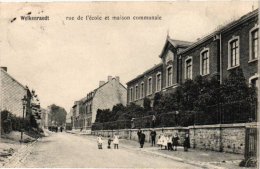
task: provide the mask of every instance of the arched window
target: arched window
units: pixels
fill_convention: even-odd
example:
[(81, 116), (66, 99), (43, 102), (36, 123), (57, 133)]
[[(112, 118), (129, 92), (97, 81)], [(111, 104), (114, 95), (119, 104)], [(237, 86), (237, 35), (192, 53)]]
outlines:
[(172, 86), (173, 72), (172, 66), (168, 66), (167, 68), (166, 75), (166, 87)]
[(203, 50), (202, 50), (200, 54), (200, 73), (202, 76), (205, 75), (209, 74), (209, 49), (207, 48)]
[(192, 57), (188, 57), (185, 61), (185, 79), (192, 79)]

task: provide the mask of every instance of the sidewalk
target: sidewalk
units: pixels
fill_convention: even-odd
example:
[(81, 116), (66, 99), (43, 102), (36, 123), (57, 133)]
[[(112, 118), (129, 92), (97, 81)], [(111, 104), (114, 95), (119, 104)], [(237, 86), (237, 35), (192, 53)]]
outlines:
[[(239, 163), (241, 162), (244, 157), (240, 154), (224, 153), (212, 151), (206, 151), (197, 149), (193, 149), (191, 148), (188, 152), (184, 152), (183, 147), (178, 147), (177, 151), (175, 151), (161, 150), (161, 148), (157, 146), (152, 148), (151, 143), (146, 143), (144, 144), (144, 148), (141, 149), (139, 143), (136, 141), (128, 140), (124, 139), (120, 139), (119, 149), (121, 147), (126, 148), (133, 151), (141, 151), (145, 153), (148, 153), (163, 157), (172, 159), (173, 160), (185, 163), (190, 164), (204, 168), (230, 169), (246, 169), (243, 167), (239, 167)], [(83, 134), (79, 133), (73, 133), (75, 134), (82, 135), (82, 137), (88, 137), (94, 140), (96, 136), (89, 135), (87, 136)]]
[(151, 146), (151, 143), (145, 143), (144, 147), (143, 149), (139, 148), (140, 144), (136, 141), (135, 141), (123, 139), (119, 141), (121, 143), (123, 147), (127, 147), (133, 149), (142, 149), (140, 150), (148, 153), (152, 153), (156, 155), (162, 156), (166, 158), (170, 158), (174, 160), (179, 161), (186, 163), (208, 168), (218, 168), (237, 169), (241, 169), (244, 167), (239, 167), (239, 162), (243, 160), (243, 155), (238, 154), (224, 153), (212, 151), (207, 151), (196, 149), (192, 149), (191, 147), (188, 152), (184, 152), (184, 151), (183, 147), (178, 147), (177, 151), (173, 151), (163, 150), (159, 147), (158, 146), (154, 147)]

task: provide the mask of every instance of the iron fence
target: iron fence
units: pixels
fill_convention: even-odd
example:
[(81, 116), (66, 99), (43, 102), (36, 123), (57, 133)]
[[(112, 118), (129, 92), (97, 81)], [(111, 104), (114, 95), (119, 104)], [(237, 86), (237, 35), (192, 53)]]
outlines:
[(119, 120), (117, 121), (106, 122), (100, 123), (94, 123), (92, 126), (92, 130), (108, 130), (123, 129), (131, 128), (131, 121), (127, 120)]
[(122, 120), (110, 122), (98, 123), (94, 123), (92, 126), (92, 130), (118, 129), (135, 128), (143, 128), (166, 127), (173, 127), (180, 126), (185, 127), (193, 125), (202, 125), (217, 124), (240, 123), (253, 122), (257, 120), (257, 101), (249, 102), (246, 100), (241, 100), (243, 101), (238, 101), (230, 103), (223, 103), (211, 106), (207, 106), (204, 110), (198, 111), (175, 111), (167, 113), (146, 116), (135, 118), (131, 120)]

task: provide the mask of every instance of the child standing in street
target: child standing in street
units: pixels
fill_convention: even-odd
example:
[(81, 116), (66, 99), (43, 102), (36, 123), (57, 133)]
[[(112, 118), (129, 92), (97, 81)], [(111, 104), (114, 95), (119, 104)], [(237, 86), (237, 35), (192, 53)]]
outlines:
[(97, 137), (98, 149), (102, 149), (102, 146), (103, 140), (101, 135), (100, 135)]
[(108, 137), (108, 149), (112, 148), (111, 147), (111, 142), (114, 141), (110, 138), (110, 134)]
[(119, 141), (119, 136), (118, 135), (114, 135), (113, 143), (114, 145), (114, 149), (118, 149)]
[(172, 145), (172, 139), (171, 135), (168, 135), (167, 139), (167, 143), (168, 151), (172, 151), (173, 150)]
[(174, 135), (172, 139), (173, 149), (175, 151), (177, 151), (178, 141), (179, 143), (179, 138), (177, 133), (174, 133)]

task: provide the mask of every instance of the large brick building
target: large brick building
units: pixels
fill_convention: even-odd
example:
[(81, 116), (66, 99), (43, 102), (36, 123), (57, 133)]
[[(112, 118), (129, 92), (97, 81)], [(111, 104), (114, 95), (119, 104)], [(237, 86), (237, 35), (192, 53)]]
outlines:
[[(25, 96), (28, 98), (27, 103), (27, 107), (30, 107), (30, 102), (31, 94), (28, 88), (23, 85), (7, 73), (7, 68), (5, 67), (1, 67), (0, 70), (0, 76), (1, 82), (0, 86), (1, 90), (1, 96), (0, 100), (1, 104), (1, 111), (2, 111), (6, 110), (15, 115), (18, 117), (22, 117), (23, 115), (23, 105), (22, 100), (24, 97)], [(27, 108), (27, 115), (30, 114), (29, 110), (31, 109)]]
[(230, 70), (240, 67), (242, 69), (248, 84), (252, 84), (258, 86), (258, 79), (259, 75), (257, 70), (258, 66), (257, 62), (259, 53), (259, 35), (258, 10), (255, 10), (222, 27), (210, 34), (193, 43), (184, 41), (175, 40), (168, 37), (161, 54), (160, 53), (161, 62), (137, 77), (131, 80), (127, 84), (127, 104), (134, 103), (143, 105), (143, 100), (146, 96), (153, 101), (154, 94), (157, 92), (172, 92), (175, 88), (183, 83), (188, 79), (193, 79), (197, 76), (200, 75), (206, 78), (217, 77), (222, 84), (223, 79), (228, 77)]
[(119, 77), (112, 78), (112, 76), (108, 76), (108, 82), (102, 81), (99, 82), (99, 87), (88, 93), (87, 96), (78, 101), (75, 101), (71, 111), (72, 113), (72, 125), (73, 129), (90, 129), (92, 124), (95, 122), (97, 110), (100, 109), (112, 109), (113, 106), (120, 103), (124, 105), (126, 105), (127, 96), (126, 98), (127, 93), (126, 89), (120, 82)]

